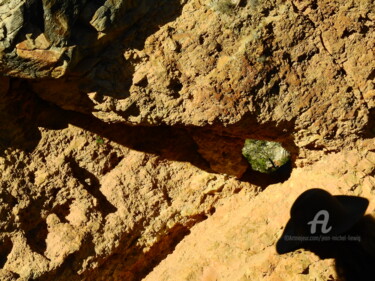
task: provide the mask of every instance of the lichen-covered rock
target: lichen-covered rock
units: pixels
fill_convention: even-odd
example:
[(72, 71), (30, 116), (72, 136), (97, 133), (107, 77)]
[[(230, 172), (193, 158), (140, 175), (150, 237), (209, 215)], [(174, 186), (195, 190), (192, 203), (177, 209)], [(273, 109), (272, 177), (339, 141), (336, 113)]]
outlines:
[[(272, 0), (268, 1), (186, 0), (175, 1), (129, 0), (96, 1), (74, 0), (1, 1), (0, 11), (0, 280), (7, 280), (168, 280), (278, 280), (329, 279), (334, 274), (331, 261), (318, 261), (316, 257), (301, 252), (281, 257), (275, 254), (274, 246), (288, 217), (288, 209), (295, 198), (307, 188), (322, 187), (335, 194), (353, 194), (370, 198), (369, 212), (373, 212), (375, 112), (374, 77), (374, 3), (370, 0), (341, 2), (337, 0), (297, 1)], [(281, 143), (290, 153), (295, 170), (287, 181), (264, 188), (248, 182), (245, 173), (248, 166), (241, 153), (244, 141), (249, 138)]]
[(289, 152), (282, 147), (280, 143), (274, 142), (247, 139), (244, 144), (242, 151), (242, 153), (247, 160), (250, 164), (253, 170), (258, 171), (262, 173), (271, 173), (276, 171), (290, 160), (290, 156)]

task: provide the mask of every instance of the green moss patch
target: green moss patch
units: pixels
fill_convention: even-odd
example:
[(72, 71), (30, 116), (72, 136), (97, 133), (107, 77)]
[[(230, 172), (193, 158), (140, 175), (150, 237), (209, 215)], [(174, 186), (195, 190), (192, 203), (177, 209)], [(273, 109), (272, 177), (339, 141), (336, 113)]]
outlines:
[(243, 155), (247, 160), (250, 164), (253, 170), (268, 174), (276, 171), (290, 160), (290, 153), (282, 147), (280, 143), (260, 140), (247, 139), (242, 150)]

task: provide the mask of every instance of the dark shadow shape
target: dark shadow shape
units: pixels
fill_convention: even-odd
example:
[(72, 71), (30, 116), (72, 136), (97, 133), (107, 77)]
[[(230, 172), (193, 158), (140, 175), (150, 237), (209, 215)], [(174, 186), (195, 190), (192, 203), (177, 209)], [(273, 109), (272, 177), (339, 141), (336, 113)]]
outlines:
[(249, 167), (245, 173), (240, 179), (242, 181), (248, 182), (252, 184), (256, 185), (264, 189), (269, 185), (279, 183), (281, 183), (289, 179), (290, 176), (293, 168), (292, 162), (290, 160), (286, 163), (277, 170), (276, 171), (269, 174), (256, 171)]
[(249, 3), (246, 3), (249, 1), (244, 0), (240, 0), (238, 6), (241, 7), (247, 7), (245, 6)]
[(169, 230), (167, 234), (162, 236), (160, 240), (152, 246), (148, 252), (144, 253), (141, 247), (135, 245), (140, 235), (132, 233), (132, 237), (126, 237), (121, 246), (116, 250), (115, 254), (111, 255), (106, 262), (92, 272), (88, 272), (85, 276), (89, 280), (94, 280), (95, 276), (99, 275), (103, 272), (121, 271), (121, 275), (124, 280), (133, 281), (143, 280), (158, 264), (174, 251), (179, 242), (185, 238), (190, 232), (190, 228), (195, 224), (204, 221), (208, 217), (204, 215), (198, 215), (192, 219), (188, 225), (177, 224), (173, 228)]
[[(53, 130), (57, 130), (66, 128), (71, 124), (126, 147), (143, 152), (159, 155), (163, 158), (175, 161), (189, 162), (194, 165), (202, 169), (210, 171), (209, 165), (200, 155), (197, 151), (197, 146), (187, 129), (164, 126), (151, 127), (141, 126), (131, 126), (124, 124), (108, 124), (92, 116), (86, 114), (65, 110), (41, 99), (29, 88), (25, 81), (17, 79), (11, 79), (11, 89), (7, 95), (0, 96), (0, 117), (4, 121), (0, 123), (0, 156), (2, 156), (5, 149), (9, 147), (20, 149), (27, 152), (33, 151), (36, 147), (41, 139), (41, 135), (38, 127), (42, 127)], [(91, 177), (94, 183), (96, 180)]]
[(158, 31), (160, 27), (169, 22), (174, 21), (177, 17), (181, 15), (182, 9), (183, 8), (182, 1), (176, 0), (163, 0), (153, 9), (150, 10), (146, 17), (144, 17), (135, 24), (126, 32), (125, 39), (126, 45), (123, 47), (141, 50), (144, 48), (144, 44), (147, 38), (151, 35)]
[(41, 216), (41, 210), (43, 210), (43, 205), (47, 199), (45, 196), (41, 196), (41, 197), (35, 200), (27, 207), (19, 212), (21, 226), (20, 228), (24, 230), (28, 245), (30, 246), (31, 250), (40, 254), (43, 255), (47, 247), (46, 240), (48, 233), (47, 225), (45, 221)]
[(183, 225), (177, 224), (171, 229), (170, 229), (168, 234), (162, 237), (162, 238), (158, 243), (154, 244), (148, 252), (144, 254), (139, 257), (137, 262), (128, 270), (132, 272), (134, 280), (141, 280), (147, 276), (154, 268), (170, 254), (174, 251), (176, 247), (186, 236), (190, 234), (190, 229), (193, 225), (201, 222), (207, 219), (207, 216), (202, 214), (194, 217), (189, 225)]
[(62, 223), (69, 223), (69, 221), (65, 218), (69, 215), (70, 211), (70, 206), (73, 200), (74, 199), (68, 199), (66, 202), (60, 205), (58, 205), (54, 206), (51, 210), (52, 213), (56, 214)]
[[(76, 80), (76, 84), (80, 84), (82, 88), (85, 92), (95, 92), (100, 96), (109, 96), (119, 99), (124, 99), (130, 97), (130, 90), (135, 70), (134, 66), (141, 58), (124, 58), (124, 51), (133, 49), (140, 50), (144, 49), (145, 42), (148, 37), (156, 32), (165, 24), (174, 20), (181, 14), (183, 5), (180, 1), (175, 0), (149, 1), (142, 0), (137, 6), (127, 11), (125, 16), (117, 23), (115, 22), (107, 35), (97, 40), (97, 33), (87, 29), (88, 27), (79, 20), (75, 24), (74, 30), (78, 30), (80, 34), (72, 34), (72, 40), (78, 42), (75, 56), (72, 60), (69, 71), (71, 75), (70, 79)], [(94, 34), (88, 36), (90, 32)], [(82, 78), (75, 78), (84, 76), (83, 80)], [(81, 39), (87, 37), (87, 39)]]
[(186, 236), (190, 234), (190, 231), (188, 227), (181, 225), (177, 225), (171, 229), (168, 234), (163, 237), (159, 242), (152, 246), (152, 248), (146, 254), (142, 254), (134, 264), (127, 270), (130, 278), (130, 280), (141, 280), (147, 276), (155, 267), (171, 253), (172, 253), (179, 242)]
[(130, 126), (122, 123), (110, 124), (104, 122), (94, 117), (75, 112), (62, 110), (60, 109), (56, 113), (64, 118), (66, 122), (96, 134), (102, 138), (106, 138), (123, 146), (142, 152), (158, 155), (165, 159), (183, 162), (189, 162), (199, 168), (207, 171), (211, 171), (208, 164), (200, 155), (197, 151), (197, 146), (191, 136), (186, 129), (166, 126), (149, 127), (143, 126)]
[(20, 149), (26, 152), (32, 152), (38, 144), (41, 138), (41, 134), (38, 127), (43, 127), (54, 130), (66, 128), (68, 124), (59, 113), (57, 106), (43, 100), (30, 90), (27, 82), (17, 79), (9, 79), (9, 89), (6, 94), (0, 95), (0, 156), (4, 156), (4, 151), (9, 147)]
[(117, 112), (117, 114), (125, 118), (133, 116), (135, 117), (138, 116), (141, 112), (138, 105), (135, 103), (132, 104), (132, 105), (128, 107), (125, 111), (119, 112)]
[(79, 166), (77, 162), (72, 158), (66, 158), (73, 172), (73, 176), (79, 180), (79, 181), (90, 194), (98, 200), (98, 207), (99, 211), (103, 214), (104, 218), (109, 214), (117, 211), (116, 207), (110, 203), (100, 190), (100, 184), (99, 180), (95, 176), (95, 175), (91, 173), (87, 170)]
[[(38, 31), (42, 33), (45, 31), (44, 20), (43, 2), (38, 0), (34, 1), (28, 1), (25, 3), (24, 16), (24, 22), (29, 24), (30, 26), (26, 25), (26, 29), (33, 30), (37, 29)], [(23, 42), (22, 41), (27, 38), (21, 38), (17, 41), (19, 42)], [(38, 37), (39, 34), (34, 35)]]
[[(12, 232), (14, 231), (16, 227), (14, 222), (15, 218), (15, 216), (12, 212), (12, 208), (18, 203), (16, 198), (11, 195), (12, 194), (8, 192), (8, 185), (4, 185), (0, 187), (0, 199), (2, 202), (2, 209), (0, 212), (0, 233), (8, 232)], [(2, 191), (1, 188), (5, 188)], [(6, 222), (5, 224), (2, 222)]]
[(31, 121), (35, 116), (35, 104), (31, 96), (24, 92), (20, 92), (15, 95), (11, 95), (13, 86), (11, 83), (9, 86), (9, 91), (5, 94), (0, 96), (0, 156), (2, 156), (5, 149), (11, 146), (17, 148), (30, 152), (35, 148), (41, 137), (40, 133), (36, 126), (30, 126)]
[(375, 137), (375, 108), (373, 108), (369, 110), (368, 121), (366, 125), (363, 129), (361, 133), (362, 137), (371, 139)]
[(290, 218), (286, 225), (282, 235), (276, 244), (276, 251), (280, 254), (284, 254), (292, 252), (302, 248), (316, 254), (319, 258), (324, 259), (331, 258), (335, 259), (335, 267), (337, 274), (342, 281), (367, 281), (374, 280), (373, 273), (375, 266), (375, 219), (370, 215), (364, 215), (369, 204), (368, 199), (356, 196), (340, 195), (332, 195), (324, 189), (314, 188), (305, 191), (296, 199), (291, 208), (290, 213)]
[(26, 237), (29, 247), (30, 245), (31, 250), (40, 254), (44, 256), (44, 252), (45, 252), (47, 247), (46, 243), (46, 239), (48, 234), (48, 228), (46, 223), (45, 220), (42, 220), (33, 228), (26, 233)]
[(11, 251), (13, 247), (13, 243), (9, 237), (4, 237), (4, 238), (0, 240), (0, 269), (4, 267), (5, 263), (7, 262), (7, 258)]
[(77, 253), (71, 253), (66, 257), (64, 261), (59, 267), (52, 271), (50, 271), (35, 279), (35, 281), (59, 281), (66, 280), (66, 277), (69, 276), (69, 280), (72, 281), (80, 281), (79, 275), (73, 270), (73, 266), (75, 259), (75, 254)]
[[(261, 140), (278, 142), (282, 143), (282, 146), (291, 153), (293, 160), (293, 156), (298, 155), (298, 147), (293, 143), (292, 133), (294, 132), (295, 126), (296, 118), (290, 119), (292, 120), (270, 121), (259, 125), (257, 113), (251, 112), (246, 112), (241, 118), (239, 122), (224, 127), (220, 124), (219, 126), (212, 125), (212, 131), (217, 131), (219, 135), (232, 135), (241, 136), (245, 139), (254, 139)], [(259, 89), (263, 88), (259, 85)], [(258, 108), (259, 113), (261, 108)], [(271, 75), (277, 72), (269, 74)]]
[(361, 241), (348, 241), (316, 242), (306, 242), (303, 248), (314, 253), (322, 259), (332, 258), (335, 259), (335, 268), (338, 275), (342, 280), (349, 281), (369, 281), (374, 280), (375, 258), (375, 220), (371, 215), (366, 215), (351, 229), (339, 236), (354, 237), (359, 237)]

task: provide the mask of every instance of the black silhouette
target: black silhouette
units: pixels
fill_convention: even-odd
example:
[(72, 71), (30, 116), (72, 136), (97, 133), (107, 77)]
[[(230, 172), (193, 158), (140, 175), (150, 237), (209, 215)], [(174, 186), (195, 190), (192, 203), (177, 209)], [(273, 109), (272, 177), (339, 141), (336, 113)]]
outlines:
[(368, 206), (368, 200), (362, 197), (348, 196), (333, 196), (327, 192), (321, 189), (310, 189), (299, 196), (291, 208), (291, 217), (286, 226), (283, 234), (277, 243), (276, 249), (279, 254), (288, 253), (300, 248), (313, 252), (322, 259), (331, 258), (335, 258), (335, 265), (338, 276), (340, 280), (353, 281), (367, 281), (374, 280), (373, 271), (375, 268), (375, 219), (369, 215), (363, 216)]

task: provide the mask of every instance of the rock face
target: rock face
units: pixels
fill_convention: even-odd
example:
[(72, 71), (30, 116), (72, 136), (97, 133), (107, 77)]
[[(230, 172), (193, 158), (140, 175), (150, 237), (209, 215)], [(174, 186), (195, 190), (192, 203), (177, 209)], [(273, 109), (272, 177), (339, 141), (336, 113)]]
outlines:
[[(158, 155), (132, 150), (103, 138), (103, 142), (98, 142), (94, 134), (70, 125), (66, 128), (56, 131), (42, 131), (42, 138), (31, 156), (21, 153), (5, 154), (1, 164), (2, 174), (2, 212), (3, 216), (1, 221), (2, 239), (11, 239), (14, 246), (2, 252), (6, 260), (3, 270), (17, 273), (24, 278), (39, 278), (45, 280), (80, 280), (85, 277), (89, 280), (108, 280), (107, 272), (115, 272), (116, 278), (136, 280), (143, 274), (138, 268), (145, 270), (169, 248), (169, 244), (187, 234), (192, 225), (206, 218), (216, 201), (243, 188), (255, 193), (256, 188), (246, 183), (239, 183), (233, 178), (226, 176), (209, 173), (186, 162), (168, 160), (166, 154)], [(130, 134), (126, 130), (121, 133), (126, 135)], [(170, 241), (163, 241), (171, 235)], [(143, 252), (150, 252), (143, 258)], [(136, 138), (135, 131), (131, 137)]]
[[(180, 280), (310, 280), (314, 278), (326, 280), (335, 276), (331, 260), (320, 261), (310, 253), (300, 252), (284, 256), (276, 255), (274, 246), (288, 217), (289, 208), (296, 197), (308, 188), (321, 187), (335, 194), (354, 194), (373, 199), (375, 160), (375, 98), (374, 35), (375, 5), (373, 1), (283, 0), (259, 1), (200, 0), (160, 1), (143, 0), (79, 1), (14, 0), (1, 2), (0, 10), (0, 150), (0, 280)], [(267, 186), (262, 185), (241, 154), (244, 141), (248, 138), (280, 142), (290, 153), (294, 169), (288, 181)], [(369, 213), (375, 210), (372, 202)]]
[(281, 256), (275, 253), (275, 244), (283, 232), (283, 228), (289, 217), (289, 210), (294, 201), (302, 192), (313, 187), (323, 188), (333, 194), (345, 194), (360, 195), (372, 199), (371, 203), (368, 209), (368, 214), (374, 214), (375, 209), (374, 192), (374, 152), (367, 152), (374, 144), (351, 151), (341, 152), (322, 157), (321, 161), (307, 168), (298, 168), (294, 170), (289, 180), (281, 184), (272, 185), (256, 197), (250, 197), (241, 192), (228, 199), (225, 205), (219, 207), (214, 215), (207, 220), (191, 228), (191, 234), (178, 245), (173, 253), (164, 260), (144, 279), (145, 281), (158, 280), (162, 281), (169, 280), (239, 280), (243, 281), (248, 280), (337, 280), (332, 259), (321, 260), (312, 253), (304, 251), (297, 251)]
[[(361, 134), (374, 133), (369, 121), (374, 114), (373, 23), (373, 1), (350, 1), (342, 6), (340, 1), (270, 1), (266, 3), (252, 0), (237, 6), (222, 4), (226, 0), (181, 2), (175, 1), (124, 1), (29, 1), (12, 1), (2, 6), (4, 11), (1, 70), (8, 76), (26, 78), (39, 78), (28, 82), (32, 90), (40, 97), (65, 109), (91, 114), (105, 122), (119, 122), (131, 125), (155, 126), (159, 125), (209, 127), (219, 147), (227, 147), (227, 137), (234, 139), (231, 151), (241, 151), (241, 140), (247, 138), (275, 140), (292, 149), (293, 158), (317, 160), (321, 155), (316, 151), (333, 151), (344, 142), (348, 146)], [(224, 166), (228, 158), (206, 155), (207, 160), (214, 159)], [(230, 162), (244, 169), (240, 160), (233, 158)], [(213, 138), (209, 137), (201, 142), (207, 144)], [(234, 174), (229, 165), (227, 173)]]
[(43, 0), (18, 0), (14, 1), (3, 1), (1, 8), (2, 21), (1, 25), (2, 35), (0, 39), (0, 49), (2, 53), (2, 61), (1, 70), (10, 76), (25, 78), (58, 78), (64, 76), (68, 70), (85, 57), (81, 53), (94, 53), (100, 51), (105, 45), (103, 41), (109, 40), (131, 26), (147, 13), (149, 9), (153, 8), (152, 1), (97, 1), (75, 0), (64, 1), (60, 0), (47, 1)]

